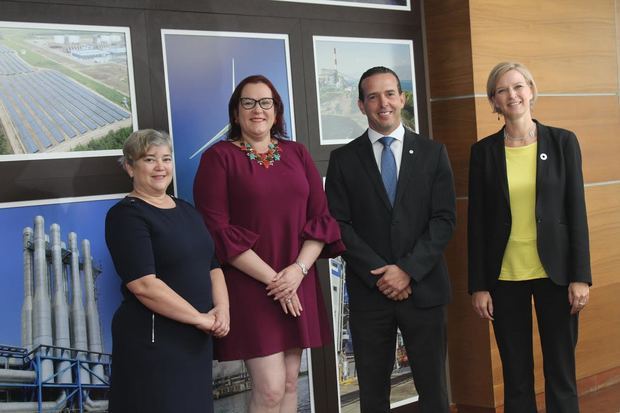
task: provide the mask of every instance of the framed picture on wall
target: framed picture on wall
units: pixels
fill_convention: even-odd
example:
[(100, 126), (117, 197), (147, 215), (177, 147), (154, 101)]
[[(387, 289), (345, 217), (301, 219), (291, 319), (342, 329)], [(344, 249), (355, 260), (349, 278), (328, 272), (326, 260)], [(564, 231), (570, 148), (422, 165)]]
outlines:
[(170, 132), (174, 148), (175, 170), (175, 192), (177, 196), (191, 202), (193, 198), (192, 189), (194, 178), (202, 153), (209, 147), (220, 140), (226, 139), (229, 128), (228, 102), (236, 85), (247, 76), (258, 74), (266, 76), (275, 86), (283, 100), (287, 136), (295, 140), (295, 126), (288, 35), (278, 34), (173, 30), (163, 29), (162, 36), (167, 100)]
[(375, 66), (385, 66), (395, 71), (400, 78), (401, 86), (406, 98), (405, 106), (401, 113), (403, 124), (415, 132), (419, 132), (413, 49), (413, 40), (380, 39), (313, 36), (313, 43), (317, 100), (319, 108), (319, 117), (320, 145), (345, 144), (362, 134), (367, 128), (367, 120), (358, 107), (358, 82), (364, 71)]
[(397, 10), (411, 10), (411, 5), (410, 0), (276, 0), (278, 1), (282, 1), (306, 3), (315, 4), (332, 5), (354, 7), (356, 7), (386, 9)]
[[(359, 389), (353, 351), (353, 343), (349, 326), (349, 302), (346, 284), (346, 265), (342, 257), (329, 260), (330, 285), (335, 347), (335, 356), (336, 364), (340, 413), (350, 413), (359, 412)], [(395, 351), (395, 363), (393, 367), (391, 378), (391, 388), (390, 405), (392, 409), (417, 401), (418, 397), (401, 334), (398, 330)]]
[(30, 160), (118, 155), (127, 136), (138, 127), (130, 34), (129, 27), (95, 26), (0, 21), (0, 161), (15, 160)]
[[(17, 202), (0, 204), (0, 259), (3, 263), (0, 275), (3, 282), (0, 292), (0, 322), (3, 326), (0, 330), (0, 343), (19, 347), (28, 345), (21, 340), (28, 327), (21, 322), (21, 315), (25, 297), (28, 295), (25, 289), (25, 269), (35, 262), (25, 263), (25, 252), (34, 250), (36, 232), (40, 230), (43, 237), (41, 246), (45, 249), (43, 258), (48, 260), (42, 267), (46, 269), (46, 280), (54, 272), (52, 266), (54, 238), (59, 239), (64, 268), (70, 274), (71, 268), (72, 239), (75, 239), (76, 255), (79, 255), (79, 271), (83, 271), (86, 253), (84, 247), (87, 242), (89, 246), (89, 254), (92, 259), (92, 271), (95, 281), (95, 287), (99, 326), (96, 327), (102, 332), (101, 352), (108, 353), (112, 352), (111, 326), (112, 316), (122, 299), (120, 292), (120, 279), (117, 275), (106, 245), (104, 231), (106, 212), (125, 195), (116, 194), (104, 196), (71, 198), (40, 201)], [(26, 239), (25, 232), (30, 232), (30, 237)], [(47, 280), (51, 286), (54, 280)], [(58, 235), (53, 235), (54, 230)]]

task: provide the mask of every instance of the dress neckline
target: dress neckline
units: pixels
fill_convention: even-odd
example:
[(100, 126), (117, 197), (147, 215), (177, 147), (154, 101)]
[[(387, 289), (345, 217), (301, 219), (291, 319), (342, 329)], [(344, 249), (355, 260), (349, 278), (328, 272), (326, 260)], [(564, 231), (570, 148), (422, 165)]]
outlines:
[(149, 206), (159, 210), (172, 210), (176, 209), (178, 205), (178, 201), (172, 196), (168, 195), (172, 200), (174, 204), (174, 206), (170, 208), (161, 207), (153, 204), (139, 197), (133, 196), (128, 194), (125, 198), (130, 200), (130, 202), (135, 201), (133, 200), (138, 200), (142, 203)]

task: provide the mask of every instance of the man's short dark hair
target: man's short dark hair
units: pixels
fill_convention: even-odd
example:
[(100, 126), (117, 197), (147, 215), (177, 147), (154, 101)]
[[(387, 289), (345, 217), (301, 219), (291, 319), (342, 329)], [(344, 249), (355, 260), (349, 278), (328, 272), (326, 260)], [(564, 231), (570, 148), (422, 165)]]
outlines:
[(362, 82), (367, 78), (374, 75), (379, 74), (383, 74), (387, 73), (392, 75), (396, 78), (397, 82), (398, 93), (401, 94), (402, 90), (400, 80), (397, 74), (392, 70), (386, 67), (382, 66), (377, 66), (369, 69), (363, 73), (359, 81), (358, 86), (358, 96), (360, 101), (364, 101), (364, 94), (362, 86)]

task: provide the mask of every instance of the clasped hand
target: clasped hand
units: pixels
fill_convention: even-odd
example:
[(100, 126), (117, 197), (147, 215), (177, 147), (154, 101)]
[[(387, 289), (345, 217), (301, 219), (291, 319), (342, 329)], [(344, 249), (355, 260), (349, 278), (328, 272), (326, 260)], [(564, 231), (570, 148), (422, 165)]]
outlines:
[(303, 310), (297, 293), (297, 289), (304, 277), (304, 276), (299, 267), (295, 264), (291, 264), (275, 275), (271, 282), (267, 285), (266, 290), (268, 291), (267, 295), (273, 297), (274, 300), (279, 301), (285, 314), (290, 314), (296, 317), (300, 315)]
[(206, 333), (219, 338), (226, 336), (230, 329), (230, 319), (228, 307), (216, 306), (207, 313), (201, 313), (198, 317), (197, 322), (195, 323), (195, 327)]
[(393, 264), (391, 265), (387, 265), (371, 270), (371, 274), (381, 277), (376, 284), (377, 288), (388, 298), (395, 301), (400, 301), (404, 300), (410, 296), (412, 292), (410, 276), (399, 267)]

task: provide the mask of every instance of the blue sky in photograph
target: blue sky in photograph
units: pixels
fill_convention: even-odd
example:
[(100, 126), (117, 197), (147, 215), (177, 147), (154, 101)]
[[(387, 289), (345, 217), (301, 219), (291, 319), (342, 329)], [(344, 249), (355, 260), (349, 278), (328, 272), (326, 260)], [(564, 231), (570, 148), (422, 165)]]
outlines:
[[(250, 37), (226, 37), (210, 35), (192, 35), (172, 33), (165, 33), (165, 61), (166, 59), (171, 126), (174, 148), (177, 196), (193, 203), (192, 189), (194, 177), (200, 160), (200, 154), (190, 159), (193, 154), (228, 124), (228, 102), (235, 85), (249, 75), (262, 74), (271, 80), (284, 101), (287, 133), (291, 137), (293, 126), (291, 122), (286, 47), (285, 39), (273, 39)], [(233, 59), (234, 61), (234, 81), (233, 78)]]
[(345, 75), (347, 79), (356, 83), (363, 72), (374, 66), (386, 66), (395, 71), (403, 82), (412, 80), (412, 58), (409, 44), (401, 43), (379, 42), (340, 40), (315, 39), (315, 48), (316, 68), (321, 69), (334, 69), (334, 48), (336, 49), (337, 67), (339, 72)]
[(120, 279), (116, 273), (104, 239), (105, 216), (109, 208), (116, 203), (117, 199), (107, 200), (87, 201), (0, 209), (0, 259), (1, 265), (0, 272), (0, 344), (21, 346), (21, 310), (24, 296), (23, 281), (23, 231), (25, 227), (34, 228), (34, 218), (38, 215), (43, 216), (45, 221), (45, 231), (49, 236), (50, 226), (54, 223), (60, 224), (61, 238), (68, 246), (68, 232), (76, 232), (81, 260), (83, 256), (81, 244), (83, 239), (89, 239), (91, 246), (91, 253), (94, 265), (102, 270), (96, 281), (98, 304), (104, 340), (104, 352), (112, 352), (111, 335), (111, 321), (114, 312), (122, 300), (120, 289)]

